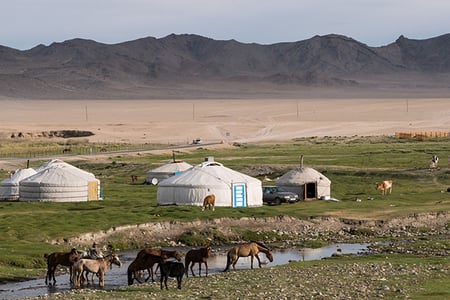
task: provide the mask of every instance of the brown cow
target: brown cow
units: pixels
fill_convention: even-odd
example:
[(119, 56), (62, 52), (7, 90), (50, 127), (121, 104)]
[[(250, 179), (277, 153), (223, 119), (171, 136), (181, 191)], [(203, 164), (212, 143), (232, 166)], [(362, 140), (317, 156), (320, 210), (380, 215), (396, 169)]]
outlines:
[(387, 181), (383, 181), (380, 183), (376, 183), (376, 190), (380, 190), (382, 191), (382, 195), (386, 195), (386, 193), (392, 194), (392, 189), (393, 181), (391, 180), (385, 180)]

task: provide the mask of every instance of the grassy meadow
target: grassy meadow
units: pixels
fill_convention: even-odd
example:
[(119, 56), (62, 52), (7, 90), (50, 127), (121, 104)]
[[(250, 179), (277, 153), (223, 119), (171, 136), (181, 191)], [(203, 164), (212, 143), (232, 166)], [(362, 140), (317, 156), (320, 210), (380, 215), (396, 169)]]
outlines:
[[(45, 274), (45, 263), (42, 253), (66, 250), (63, 245), (52, 245), (51, 240), (69, 238), (84, 233), (108, 229), (115, 226), (170, 220), (187, 221), (206, 218), (229, 217), (261, 217), (287, 215), (299, 218), (308, 218), (318, 216), (334, 216), (351, 219), (373, 219), (380, 220), (417, 213), (450, 211), (450, 193), (446, 191), (450, 184), (450, 171), (447, 160), (450, 155), (450, 139), (444, 138), (421, 141), (403, 140), (387, 137), (348, 137), (302, 138), (288, 143), (270, 144), (243, 144), (230, 149), (220, 149), (210, 150), (201, 146), (187, 150), (176, 150), (176, 157), (194, 165), (203, 161), (205, 157), (212, 156), (227, 167), (262, 179), (266, 176), (273, 179), (300, 165), (300, 155), (304, 155), (304, 165), (312, 167), (321, 172), (332, 181), (331, 194), (342, 202), (323, 201), (299, 202), (291, 205), (269, 206), (247, 209), (219, 208), (212, 214), (202, 214), (198, 207), (180, 206), (160, 207), (156, 205), (157, 186), (139, 184), (144, 181), (146, 172), (172, 159), (172, 153), (158, 154), (147, 152), (119, 154), (107, 153), (105, 159), (90, 159), (70, 160), (71, 164), (93, 173), (100, 179), (104, 201), (80, 203), (46, 203), (0, 202), (0, 277), (0, 281), (20, 279)], [(393, 179), (393, 194), (384, 196), (375, 189), (375, 182), (387, 179)], [(433, 153), (440, 157), (439, 169), (429, 170), (429, 162)], [(24, 147), (17, 145), (3, 145), (0, 151), (14, 153), (14, 147)], [(60, 146), (48, 144), (32, 146), (33, 151), (39, 151), (40, 147), (49, 148)], [(130, 175), (139, 175), (139, 183), (131, 184)], [(124, 245), (118, 240), (111, 242), (122, 247), (132, 247), (137, 245)], [(43, 160), (31, 160), (31, 168), (39, 165)], [(7, 178), (7, 170), (0, 170), (0, 179)], [(356, 202), (355, 198), (361, 198), (363, 202)], [(373, 201), (365, 201), (370, 196)]]

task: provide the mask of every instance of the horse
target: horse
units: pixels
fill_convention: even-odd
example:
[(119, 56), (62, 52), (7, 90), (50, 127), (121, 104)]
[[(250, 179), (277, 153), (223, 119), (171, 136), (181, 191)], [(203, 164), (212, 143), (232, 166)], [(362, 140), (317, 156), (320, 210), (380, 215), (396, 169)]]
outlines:
[(133, 185), (135, 182), (137, 182), (138, 178), (138, 176), (136, 175), (131, 175), (131, 180)]
[(166, 290), (168, 290), (167, 283), (168, 277), (175, 277), (177, 281), (177, 285), (178, 289), (181, 289), (182, 279), (183, 276), (185, 272), (185, 268), (182, 262), (172, 261), (168, 261), (160, 263), (159, 264), (161, 272), (160, 283), (160, 288), (163, 289), (163, 281), (166, 288)]
[[(116, 253), (112, 253), (107, 255), (103, 258), (91, 259), (87, 259), (83, 258), (79, 260), (75, 263), (73, 267), (74, 271), (73, 275), (74, 277), (73, 281), (75, 286), (80, 286), (82, 283), (82, 279), (84, 281), (83, 272), (89, 273), (90, 272), (98, 275), (99, 279), (99, 286), (102, 287), (104, 286), (104, 278), (106, 271), (108, 267), (112, 268), (112, 264), (116, 264), (117, 266), (121, 267), (122, 263)], [(88, 285), (89, 283), (88, 274), (86, 274), (86, 278)]]
[(61, 252), (54, 252), (50, 254), (44, 254), (44, 256), (47, 260), (47, 272), (45, 280), (45, 284), (47, 285), (49, 281), (53, 280), (53, 285), (57, 284), (56, 283), (55, 273), (57, 265), (61, 265), (69, 267), (70, 277), (70, 281), (72, 284), (72, 273), (73, 265), (79, 258), (78, 251), (73, 247), (69, 253)]
[(189, 264), (192, 275), (192, 276), (196, 277), (195, 276), (193, 269), (195, 263), (199, 263), (199, 275), (201, 278), (201, 264), (203, 263), (205, 264), (206, 272), (206, 276), (208, 276), (208, 266), (207, 261), (209, 257), (211, 254), (211, 246), (201, 248), (197, 249), (192, 249), (188, 251), (185, 257), (185, 273), (188, 278), (188, 274)]
[(253, 258), (256, 257), (258, 261), (260, 269), (261, 267), (261, 262), (258, 253), (261, 252), (265, 253), (270, 262), (273, 262), (273, 257), (272, 252), (269, 248), (262, 244), (257, 242), (251, 242), (236, 246), (230, 249), (227, 254), (227, 265), (223, 272), (230, 271), (230, 266), (233, 266), (233, 268), (236, 272), (235, 266), (240, 256), (241, 257), (246, 257), (251, 256), (251, 269), (253, 269)]
[(209, 209), (213, 211), (215, 210), (215, 196), (214, 194), (210, 194), (205, 197), (203, 201), (202, 211), (206, 210), (204, 209)]
[(152, 267), (156, 263), (160, 265), (164, 262), (164, 258), (160, 255), (156, 255), (151, 253), (148, 253), (141, 251), (137, 256), (134, 261), (131, 262), (127, 270), (128, 284), (128, 285), (132, 285), (135, 279), (137, 282), (142, 283), (142, 281), (137, 276), (139, 271), (148, 269)]
[[(182, 255), (180, 252), (173, 250), (156, 249), (150, 248), (143, 248), (137, 255), (137, 257), (142, 257), (146, 254), (151, 254), (160, 256), (165, 260), (172, 258), (176, 259), (177, 261), (181, 261)], [(154, 273), (157, 271), (153, 272), (153, 268), (154, 262), (153, 264), (149, 264), (149, 268), (146, 268), (149, 274), (149, 276), (144, 280), (147, 281), (151, 278), (153, 283), (155, 281), (154, 278)]]

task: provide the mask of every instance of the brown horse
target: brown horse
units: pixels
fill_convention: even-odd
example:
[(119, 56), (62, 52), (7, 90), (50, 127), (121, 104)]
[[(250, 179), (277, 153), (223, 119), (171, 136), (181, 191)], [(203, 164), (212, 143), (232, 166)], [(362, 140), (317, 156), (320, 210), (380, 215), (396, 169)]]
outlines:
[(215, 210), (215, 196), (214, 194), (210, 194), (205, 197), (203, 202), (202, 211), (206, 210), (204, 209), (209, 209), (213, 211)]
[(211, 254), (211, 246), (201, 248), (197, 249), (192, 249), (188, 251), (185, 257), (185, 273), (188, 278), (188, 274), (189, 264), (192, 275), (192, 276), (196, 277), (195, 276), (193, 269), (195, 263), (199, 263), (199, 275), (201, 278), (201, 264), (203, 263), (205, 264), (206, 272), (206, 276), (208, 276), (208, 266), (207, 261), (209, 257)]
[[(75, 286), (81, 286), (83, 279), (84, 281), (83, 274), (84, 271), (88, 273), (90, 272), (98, 275), (99, 279), (99, 286), (102, 287), (104, 286), (104, 278), (106, 271), (108, 267), (112, 268), (112, 264), (115, 264), (120, 267), (122, 265), (120, 260), (116, 253), (111, 254), (107, 255), (103, 258), (91, 259), (80, 259), (74, 264), (73, 269), (74, 270), (73, 275), (74, 277), (73, 282)], [(87, 274), (86, 274), (87, 283), (90, 283)]]
[[(163, 258), (163, 260), (166, 260), (170, 258), (173, 258), (179, 261), (181, 261), (182, 255), (180, 252), (173, 250), (156, 249), (152, 248), (144, 248), (137, 254), (137, 258), (142, 257), (146, 254), (150, 254), (157, 255)], [(154, 278), (154, 274), (153, 267), (154, 263), (147, 268), (146, 268), (149, 274), (149, 276), (144, 280), (147, 281), (151, 278), (153, 283), (155, 281)]]
[(273, 257), (272, 252), (269, 248), (262, 244), (257, 242), (251, 242), (245, 244), (236, 246), (230, 249), (227, 254), (227, 264), (224, 272), (229, 271), (231, 265), (236, 272), (235, 266), (240, 256), (241, 257), (246, 257), (251, 256), (251, 267), (253, 270), (253, 258), (256, 257), (258, 261), (260, 269), (261, 267), (261, 263), (258, 254), (260, 252), (264, 252), (271, 263), (273, 261)]
[(177, 278), (177, 285), (178, 289), (181, 289), (182, 279), (185, 270), (184, 266), (182, 262), (170, 261), (166, 261), (168, 262), (163, 262), (159, 264), (161, 271), (160, 284), (160, 288), (163, 289), (163, 280), (167, 291), (168, 288), (167, 285), (168, 276)]
[(56, 283), (55, 273), (57, 265), (61, 265), (69, 267), (70, 277), (70, 281), (72, 284), (72, 268), (74, 263), (79, 259), (79, 255), (76, 249), (72, 248), (70, 252), (67, 253), (63, 252), (54, 252), (50, 254), (44, 254), (44, 256), (47, 260), (47, 272), (45, 280), (46, 285), (53, 279), (53, 285), (57, 284)]
[(162, 256), (161, 255), (157, 255), (150, 253), (143, 252), (143, 254), (138, 254), (138, 255), (135, 259), (129, 266), (127, 270), (128, 281), (128, 285), (132, 285), (135, 279), (137, 282), (141, 283), (143, 282), (139, 279), (139, 277), (138, 273), (143, 270), (148, 270), (146, 269), (152, 268), (155, 263), (160, 264), (164, 262), (164, 260)]

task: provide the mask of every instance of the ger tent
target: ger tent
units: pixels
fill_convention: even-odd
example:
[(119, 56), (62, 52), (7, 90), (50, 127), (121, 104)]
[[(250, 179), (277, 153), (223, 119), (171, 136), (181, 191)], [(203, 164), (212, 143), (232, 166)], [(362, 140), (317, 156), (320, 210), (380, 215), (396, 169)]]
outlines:
[(299, 167), (301, 168), (294, 169), (288, 172), (282, 176), (276, 181), (276, 185), (282, 187), (286, 190), (295, 193), (299, 195), (299, 199), (304, 200), (310, 200), (319, 199), (323, 197), (330, 197), (331, 189), (331, 181), (325, 176), (319, 172), (312, 168), (308, 167)]
[(42, 170), (35, 174), (21, 181), (19, 189), (19, 201), (37, 201), (60, 202), (80, 202), (94, 200), (99, 200), (99, 189), (100, 181), (92, 174), (61, 161), (50, 163), (45, 163), (47, 168), (36, 168)]
[(19, 198), (19, 183), (24, 179), (37, 173), (33, 168), (27, 168), (25, 169), (19, 169), (14, 172), (11, 176), (3, 180), (0, 185), (0, 200), (4, 200), (17, 201)]
[(146, 183), (150, 184), (150, 183), (155, 185), (159, 183), (159, 182), (163, 180), (192, 168), (193, 166), (183, 161), (175, 160), (170, 162), (147, 172), (146, 177)]
[(158, 205), (187, 205), (202, 206), (204, 197), (210, 194), (215, 194), (215, 205), (225, 207), (251, 207), (262, 206), (262, 192), (261, 181), (257, 179), (225, 167), (220, 163), (209, 160), (195, 166), (184, 172), (164, 180), (159, 183), (157, 193), (157, 201)]

